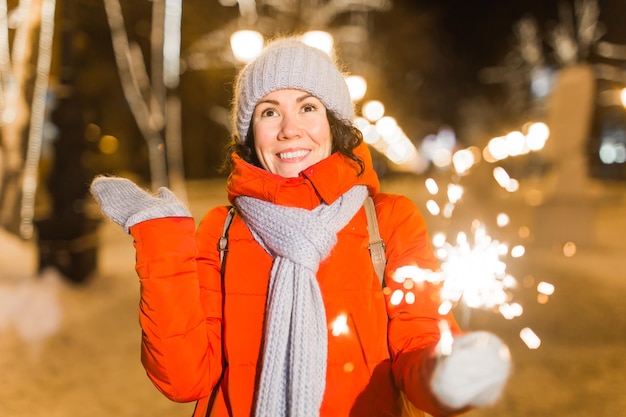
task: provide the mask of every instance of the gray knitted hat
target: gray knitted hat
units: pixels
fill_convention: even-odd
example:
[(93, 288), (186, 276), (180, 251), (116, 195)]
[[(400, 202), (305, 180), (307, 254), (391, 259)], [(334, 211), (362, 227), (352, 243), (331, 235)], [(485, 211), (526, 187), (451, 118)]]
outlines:
[(248, 132), (255, 107), (259, 100), (266, 95), (278, 89), (289, 88), (302, 90), (319, 98), (326, 107), (334, 112), (342, 119), (352, 121), (354, 114), (353, 104), (343, 75), (336, 65), (326, 53), (317, 48), (309, 46), (294, 38), (283, 38), (274, 41), (267, 45), (260, 56), (243, 68), (237, 78), (235, 85), (233, 106), (232, 110), (233, 128), (237, 130), (240, 140), (244, 142)]

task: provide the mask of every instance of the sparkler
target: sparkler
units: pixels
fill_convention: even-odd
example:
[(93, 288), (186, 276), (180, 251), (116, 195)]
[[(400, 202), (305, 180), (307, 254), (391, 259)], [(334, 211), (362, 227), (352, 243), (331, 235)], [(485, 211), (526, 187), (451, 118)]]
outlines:
[(517, 279), (506, 272), (506, 263), (500, 258), (507, 255), (519, 257), (524, 253), (523, 246), (515, 246), (511, 251), (507, 245), (492, 238), (487, 233), (484, 225), (475, 221), (473, 227), (473, 245), (468, 239), (466, 234), (462, 232), (457, 235), (455, 246), (448, 242), (443, 234), (436, 234), (433, 239), (437, 257), (441, 262), (441, 271), (433, 271), (422, 269), (416, 266), (407, 266), (398, 268), (393, 276), (395, 281), (403, 284), (403, 289), (397, 289), (391, 294), (390, 303), (396, 305), (403, 301), (410, 304), (414, 301), (414, 295), (411, 291), (414, 282), (438, 282), (442, 284), (441, 296), (442, 302), (439, 308), (439, 313), (445, 315), (456, 305), (461, 304), (465, 309), (465, 325), (469, 319), (469, 309), (475, 308), (497, 310), (505, 319), (512, 319), (521, 315), (524, 310), (520, 304), (512, 301), (512, 290), (517, 287)]
[(510, 290), (516, 287), (517, 281), (514, 277), (506, 272), (506, 264), (501, 258), (509, 253), (508, 246), (490, 237), (486, 232), (485, 226), (475, 221), (474, 226), (474, 240), (471, 246), (466, 234), (462, 232), (457, 235), (455, 246), (446, 241), (436, 249), (437, 256), (440, 260), (443, 277), (442, 299), (450, 306), (461, 302), (469, 308), (477, 308), (488, 309), (499, 308), (501, 313), (519, 310), (519, 308), (512, 308)]
[[(491, 237), (482, 222), (475, 219), (472, 223), (470, 238), (465, 232), (458, 233), (454, 242), (449, 242), (445, 233), (435, 233), (432, 240), (436, 255), (440, 262), (440, 271), (423, 270), (416, 266), (407, 266), (397, 269), (392, 277), (395, 281), (403, 284), (402, 289), (395, 290), (391, 295), (390, 302), (395, 305), (404, 302), (411, 304), (416, 299), (411, 290), (414, 282), (434, 282), (441, 283), (441, 294), (442, 302), (439, 308), (439, 313), (445, 315), (458, 305), (462, 307), (464, 328), (469, 324), (470, 309), (492, 310), (508, 320), (521, 316), (524, 310), (521, 304), (513, 300), (513, 292), (518, 286), (518, 280), (507, 271), (506, 257), (519, 258), (526, 253), (523, 245), (512, 246)], [(463, 195), (463, 188), (457, 184), (452, 184), (447, 187), (447, 201), (444, 205), (447, 209), (442, 211), (434, 200), (428, 200), (426, 207), (433, 216), (441, 215), (448, 219), (453, 212), (455, 205)], [(529, 327), (520, 331), (520, 337), (529, 348), (536, 349), (541, 343), (539, 338)], [(542, 281), (537, 287), (538, 296), (537, 301), (543, 305), (554, 292), (554, 285)], [(512, 181), (504, 169), (494, 169), (494, 177), (503, 188), (513, 192), (517, 188), (508, 186)], [(451, 342), (447, 340), (450, 335), (445, 323), (440, 323), (441, 340), (439, 350), (442, 355), (451, 348)], [(428, 178), (425, 183), (427, 189), (432, 195), (436, 195), (441, 187), (432, 178)], [(499, 213), (495, 223), (500, 227), (508, 226), (510, 219), (506, 213)]]
[[(414, 290), (416, 283), (431, 282), (441, 284), (441, 302), (438, 311), (442, 316), (448, 314), (455, 306), (460, 305), (463, 309), (463, 327), (468, 327), (470, 310), (475, 309), (491, 310), (498, 313), (507, 320), (511, 320), (522, 315), (524, 310), (521, 304), (515, 301), (513, 292), (518, 286), (518, 280), (507, 271), (506, 257), (517, 258), (524, 256), (525, 250), (524, 245), (510, 245), (493, 238), (487, 233), (486, 225), (477, 220), (472, 221), (470, 237), (464, 232), (457, 233), (455, 242), (449, 242), (445, 233), (434, 233), (432, 241), (436, 256), (440, 262), (440, 270), (434, 271), (420, 268), (415, 265), (406, 265), (395, 270), (391, 277), (396, 282), (402, 285), (392, 291), (389, 287), (384, 289), (391, 305), (412, 304), (416, 301)], [(446, 189), (447, 200), (442, 211), (433, 199), (427, 201), (427, 209), (434, 216), (441, 215), (445, 218), (450, 218), (456, 205), (460, 201), (464, 191), (459, 184), (451, 184)], [(443, 320), (439, 323), (440, 341), (437, 347), (437, 355), (444, 356), (451, 354), (453, 340), (448, 322)], [(542, 342), (532, 329), (525, 327), (520, 333), (520, 337), (529, 349), (537, 349)], [(544, 305), (555, 290), (554, 285), (541, 281), (537, 286), (537, 302)], [(510, 186), (512, 180), (503, 169), (496, 169), (493, 176), (501, 187), (511, 192), (518, 189)], [(346, 318), (340, 315), (331, 325), (333, 335), (338, 336), (349, 332)], [(425, 183), (427, 190), (433, 195), (438, 194), (441, 188), (434, 179), (428, 178)], [(500, 212), (495, 219), (498, 227), (510, 225), (509, 215)]]

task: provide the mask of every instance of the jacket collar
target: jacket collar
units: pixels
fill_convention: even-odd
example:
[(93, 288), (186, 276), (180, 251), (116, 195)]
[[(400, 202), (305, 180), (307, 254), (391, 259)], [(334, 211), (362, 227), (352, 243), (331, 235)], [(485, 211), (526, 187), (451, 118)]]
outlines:
[(353, 162), (339, 153), (334, 153), (327, 158), (301, 172), (297, 178), (285, 178), (274, 174), (246, 162), (237, 155), (233, 155), (233, 170), (227, 181), (227, 191), (229, 202), (233, 203), (235, 198), (239, 196), (248, 196), (281, 205), (312, 209), (322, 203), (331, 204), (340, 196), (355, 185), (367, 185), (370, 196), (377, 193), (380, 187), (377, 175), (373, 168), (370, 152), (366, 144), (362, 143), (355, 150), (355, 154), (364, 161), (365, 169), (361, 176), (357, 176), (358, 166)]

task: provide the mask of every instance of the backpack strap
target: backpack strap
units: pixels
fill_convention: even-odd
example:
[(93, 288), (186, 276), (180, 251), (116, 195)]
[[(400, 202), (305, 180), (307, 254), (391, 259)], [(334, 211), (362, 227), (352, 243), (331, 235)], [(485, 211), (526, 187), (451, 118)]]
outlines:
[[(234, 206), (231, 206), (225, 219), (223, 229), (222, 235), (218, 241), (217, 246), (220, 253), (220, 271), (222, 282), (224, 282), (226, 255), (228, 251), (228, 232), (235, 214), (236, 210)], [(224, 377), (226, 366), (224, 363), (221, 375), (212, 390), (210, 397), (208, 398), (205, 417), (208, 417), (213, 408), (217, 393)], [(196, 402), (196, 409), (200, 404), (200, 400)], [(196, 415), (196, 411), (194, 408), (194, 416)]]
[(372, 197), (368, 195), (364, 202), (364, 206), (367, 218), (369, 239), (369, 243), (368, 247), (374, 268), (383, 289), (385, 285), (384, 280), (384, 275), (386, 263), (385, 249), (385, 245), (380, 235), (375, 207)]
[(233, 205), (229, 210), (225, 219), (222, 236), (220, 238), (217, 245), (220, 252), (220, 257), (222, 276), (223, 272), (226, 252), (228, 251), (228, 231), (232, 222), (236, 210)]

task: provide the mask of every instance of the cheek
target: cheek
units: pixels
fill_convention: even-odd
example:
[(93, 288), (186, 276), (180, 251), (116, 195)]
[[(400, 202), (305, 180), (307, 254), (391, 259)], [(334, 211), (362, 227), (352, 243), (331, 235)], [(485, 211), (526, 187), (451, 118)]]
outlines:
[(272, 137), (272, 132), (270, 126), (260, 124), (254, 126), (253, 130), (254, 136), (254, 145), (257, 150), (261, 150), (265, 148), (270, 141), (270, 139), (267, 139)]
[(321, 146), (327, 150), (327, 156), (330, 155), (332, 149), (333, 141), (332, 135), (329, 127), (320, 132), (320, 136)]
[(311, 125), (309, 131), (312, 137), (318, 142), (320, 146), (329, 146), (332, 142), (332, 137), (330, 127), (327, 123), (319, 123), (319, 122)]

